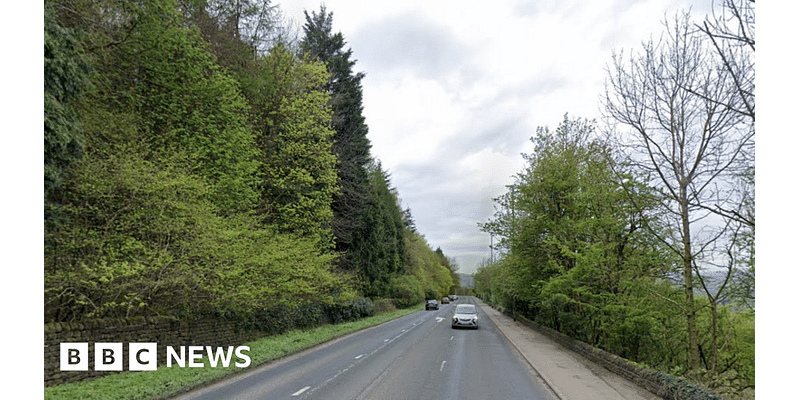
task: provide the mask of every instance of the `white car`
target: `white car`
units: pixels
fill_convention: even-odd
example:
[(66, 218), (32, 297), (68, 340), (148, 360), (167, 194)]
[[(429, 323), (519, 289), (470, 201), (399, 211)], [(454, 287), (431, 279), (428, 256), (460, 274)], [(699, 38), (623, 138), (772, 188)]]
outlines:
[(452, 319), (451, 328), (464, 327), (469, 327), (474, 329), (478, 329), (478, 319), (476, 306), (473, 304), (458, 304), (455, 309)]

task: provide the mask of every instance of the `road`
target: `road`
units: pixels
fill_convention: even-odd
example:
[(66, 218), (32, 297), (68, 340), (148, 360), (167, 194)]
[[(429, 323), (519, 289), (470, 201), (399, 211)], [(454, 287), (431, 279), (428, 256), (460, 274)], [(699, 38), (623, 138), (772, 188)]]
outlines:
[[(450, 319), (454, 304), (440, 306), (440, 310), (420, 311), (370, 329), (365, 330), (238, 375), (210, 386), (181, 395), (177, 399), (413, 399), (530, 399), (551, 400), (555, 398), (542, 379), (478, 306), (479, 330), (451, 329)], [(474, 303), (473, 298), (461, 298), (455, 303)]]

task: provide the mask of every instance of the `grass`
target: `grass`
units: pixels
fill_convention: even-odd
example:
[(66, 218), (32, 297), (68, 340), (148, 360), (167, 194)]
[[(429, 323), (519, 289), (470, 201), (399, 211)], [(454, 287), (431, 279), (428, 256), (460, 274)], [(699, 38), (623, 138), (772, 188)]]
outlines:
[[(44, 388), (44, 399), (53, 399), (97, 400), (104, 399), (162, 399), (215, 381), (227, 376), (246, 371), (272, 361), (362, 329), (378, 325), (419, 310), (415, 307), (382, 314), (352, 322), (333, 325), (327, 325), (308, 330), (291, 331), (285, 334), (267, 337), (243, 344), (250, 347), (249, 355), (252, 361), (248, 368), (239, 368), (234, 366), (213, 368), (207, 365), (202, 368), (182, 368), (175, 366), (168, 368), (164, 365), (160, 366), (157, 371), (125, 372), (91, 380)], [(203, 357), (204, 365), (209, 363)]]

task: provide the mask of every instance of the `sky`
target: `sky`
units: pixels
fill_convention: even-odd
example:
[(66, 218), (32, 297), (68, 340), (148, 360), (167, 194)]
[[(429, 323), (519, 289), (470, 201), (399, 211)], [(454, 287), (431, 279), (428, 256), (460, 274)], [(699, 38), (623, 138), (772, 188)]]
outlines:
[[(556, 128), (566, 115), (600, 120), (600, 96), (604, 90), (604, 79), (614, 51), (639, 51), (642, 42), (662, 34), (664, 18), (689, 8), (698, 22), (711, 10), (711, 0), (495, 0), (490, 3), (470, 0), (412, 0), (387, 2), (352, 0), (328, 0), (323, 3), (333, 15), (333, 31), (342, 33), (356, 60), (354, 71), (367, 74), (362, 82), (364, 113), (372, 146), (372, 154), (390, 174), (404, 208), (410, 208), (417, 227), (433, 249), (440, 247), (444, 254), (456, 260), (461, 273), (473, 274), (484, 260), (490, 259), (491, 237), (477, 226), (494, 215), (494, 201), (524, 167), (523, 153), (531, 154), (536, 127)], [(275, 2), (299, 30), (305, 20), (303, 11), (318, 12), (322, 3), (317, 0)]]

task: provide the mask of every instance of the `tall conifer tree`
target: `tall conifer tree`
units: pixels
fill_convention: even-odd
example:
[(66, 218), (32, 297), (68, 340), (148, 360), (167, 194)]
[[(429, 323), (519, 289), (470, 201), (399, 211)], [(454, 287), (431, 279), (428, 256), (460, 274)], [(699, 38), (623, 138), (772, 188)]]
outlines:
[(361, 81), (365, 74), (352, 72), (356, 60), (352, 60), (352, 49), (345, 49), (345, 41), (341, 32), (332, 33), (332, 14), (322, 5), (319, 12), (305, 13), (304, 37), (301, 43), (302, 51), (325, 64), (331, 76), (325, 88), (331, 95), (331, 103), (333, 111), (332, 126), (335, 132), (334, 137), (333, 152), (338, 156), (338, 175), (340, 191), (334, 198), (333, 207), (334, 215), (332, 225), (337, 250), (345, 255), (340, 259), (340, 267), (350, 271), (361, 267), (362, 262), (350, 251), (353, 247), (354, 233), (363, 227), (363, 217), (369, 191), (369, 179), (367, 167), (371, 161), (370, 150), (371, 145), (367, 136), (368, 129), (363, 114)]

